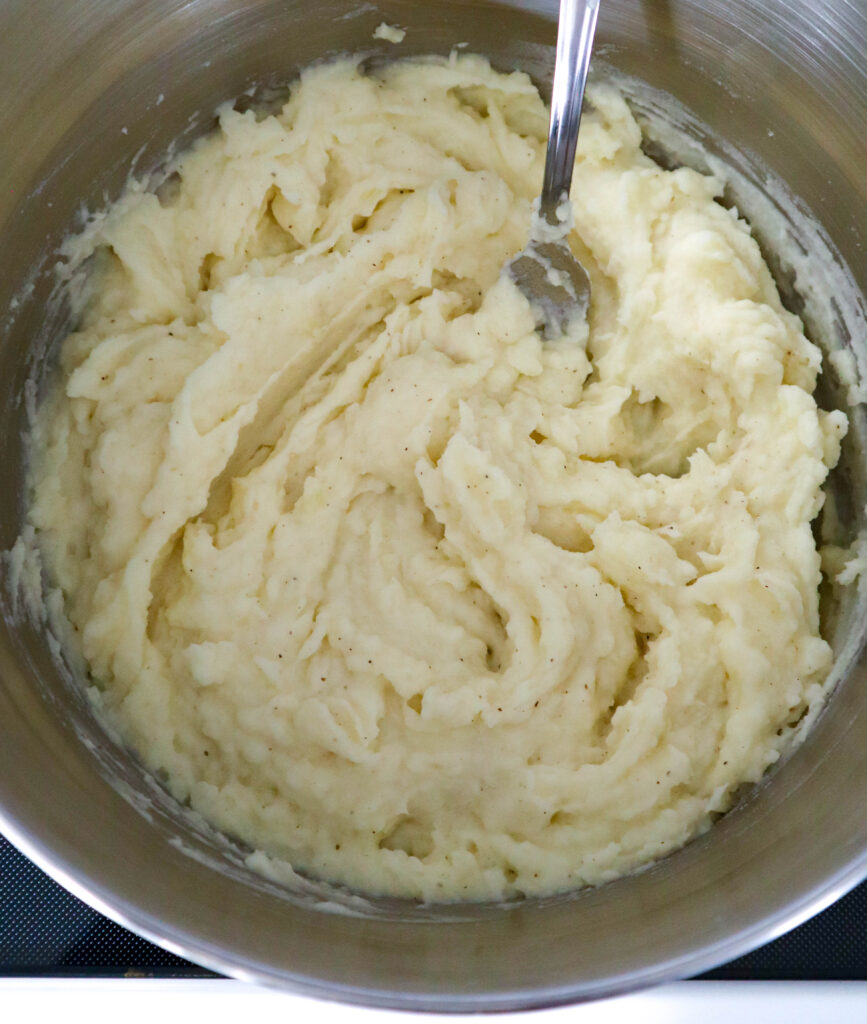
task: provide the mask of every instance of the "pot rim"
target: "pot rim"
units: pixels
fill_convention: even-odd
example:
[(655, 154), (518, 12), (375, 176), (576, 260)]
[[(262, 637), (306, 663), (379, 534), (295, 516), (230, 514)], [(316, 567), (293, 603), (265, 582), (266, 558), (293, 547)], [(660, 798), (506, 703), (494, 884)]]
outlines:
[(176, 925), (158, 921), (149, 912), (104, 888), (91, 874), (68, 866), (46, 841), (23, 826), (0, 803), (0, 833), (53, 880), (97, 912), (165, 950), (224, 976), (304, 996), (372, 1008), (443, 1013), (481, 1013), (538, 1010), (626, 995), (656, 985), (688, 979), (745, 954), (781, 936), (827, 908), (867, 878), (867, 848), (823, 882), (761, 920), (718, 941), (692, 947), (690, 951), (644, 967), (603, 977), (596, 981), (536, 989), (530, 988), (484, 993), (397, 992), (389, 989), (325, 983), (310, 975), (264, 968)]

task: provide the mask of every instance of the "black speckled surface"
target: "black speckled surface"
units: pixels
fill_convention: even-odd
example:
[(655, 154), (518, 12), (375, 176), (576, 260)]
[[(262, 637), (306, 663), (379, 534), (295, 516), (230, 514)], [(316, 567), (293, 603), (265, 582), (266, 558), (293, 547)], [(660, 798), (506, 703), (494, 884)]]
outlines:
[[(159, 948), (100, 915), (59, 886), (0, 836), (0, 976), (214, 977), (218, 975)], [(764, 947), (702, 976), (718, 980), (867, 980), (867, 882), (809, 922)]]

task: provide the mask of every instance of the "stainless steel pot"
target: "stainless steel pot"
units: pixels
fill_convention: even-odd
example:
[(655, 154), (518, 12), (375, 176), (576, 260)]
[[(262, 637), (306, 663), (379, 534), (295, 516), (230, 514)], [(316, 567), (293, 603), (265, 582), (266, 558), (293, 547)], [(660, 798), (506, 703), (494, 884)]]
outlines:
[[(705, 836), (650, 869), (594, 891), (504, 907), (423, 908), (384, 899), (361, 909), (316, 887), (294, 896), (248, 872), (236, 851), (184, 814), (101, 728), (49, 655), (44, 626), (15, 616), (6, 594), (0, 641), (0, 829), (53, 876), (106, 914), (174, 951), (227, 973), (331, 998), (399, 1007), (448, 1010), (513, 1009), (601, 996), (700, 971), (766, 941), (824, 907), (867, 874), (867, 709), (865, 664), (857, 659), (866, 619), (863, 599), (853, 590), (826, 619), (844, 679), (803, 747)], [(299, 67), (338, 51), (445, 52), (457, 41), (490, 55), (499, 67), (525, 66), (544, 80), (554, 36), (555, 2), (274, 0), (0, 0), (0, 315), (5, 315), (0, 334), (0, 548), (12, 545), (22, 522), (25, 382), (33, 361), (49, 364), (50, 344), (65, 329), (63, 309), (49, 302), (57, 244), (83, 202), (93, 207), (119, 192), (134, 156), (139, 169), (155, 165), (172, 140), (204, 131), (217, 104), (256, 83), (289, 80)], [(861, 0), (605, 0), (600, 26), (601, 55), (612, 65), (672, 93), (745, 156), (747, 179), (775, 173), (811, 208), (821, 226), (813, 258), (847, 265), (863, 292), (867, 287), (867, 154), (865, 150), (867, 15)], [(864, 418), (857, 415), (835, 486), (842, 532), (852, 536), (864, 517)], [(825, 327), (843, 344), (867, 345), (856, 295), (842, 291)], [(382, 19), (409, 29), (400, 51), (370, 38)], [(838, 381), (828, 374), (823, 385), (829, 401), (842, 398)]]

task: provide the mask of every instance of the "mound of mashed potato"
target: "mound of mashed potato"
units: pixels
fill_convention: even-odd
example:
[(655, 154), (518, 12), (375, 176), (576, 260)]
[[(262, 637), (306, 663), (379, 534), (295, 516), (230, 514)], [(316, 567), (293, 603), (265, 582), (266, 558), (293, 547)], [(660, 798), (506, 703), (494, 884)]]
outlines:
[(817, 626), (820, 564), (810, 526), (847, 425), (843, 413), (819, 411), (812, 396), (821, 356), (784, 308), (748, 225), (716, 201), (722, 183), (685, 168), (666, 172), (642, 154), (640, 129), (616, 90), (598, 86), (582, 126), (573, 190), (573, 247), (593, 278), (589, 335), (542, 343), (527, 302), (501, 271), (526, 242), (543, 166), (547, 110), (525, 74), (498, 75), (479, 56), (397, 63), (368, 76), (345, 60), (307, 71), (275, 117), (222, 109), (218, 130), (182, 157), (158, 195), (136, 186), (67, 247), (73, 265), (92, 257), (80, 329), (63, 343), (58, 385), (38, 417), (31, 523), (106, 710), (133, 748), (179, 799), (268, 860), (362, 890), (433, 900), (545, 893), (613, 878), (678, 848), (726, 810), (739, 783), (758, 780), (792, 740), (794, 724), (821, 701), (832, 655)]

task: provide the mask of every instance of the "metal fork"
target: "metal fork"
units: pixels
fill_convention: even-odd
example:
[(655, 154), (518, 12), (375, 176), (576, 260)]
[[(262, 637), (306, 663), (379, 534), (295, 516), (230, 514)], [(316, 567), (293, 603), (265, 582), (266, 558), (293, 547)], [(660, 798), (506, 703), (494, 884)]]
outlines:
[(507, 271), (532, 305), (539, 329), (546, 340), (554, 340), (569, 332), (570, 327), (588, 316), (591, 288), (588, 274), (570, 250), (567, 239), (571, 223), (570, 191), (585, 87), (591, 57), (600, 0), (561, 0), (547, 149), (543, 185), (527, 246), (507, 267)]

